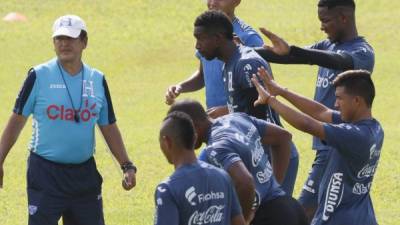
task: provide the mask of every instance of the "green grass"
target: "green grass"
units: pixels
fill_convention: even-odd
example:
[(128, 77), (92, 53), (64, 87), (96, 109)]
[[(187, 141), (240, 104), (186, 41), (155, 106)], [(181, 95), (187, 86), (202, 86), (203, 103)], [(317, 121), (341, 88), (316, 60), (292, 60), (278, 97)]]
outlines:
[[(130, 155), (138, 166), (137, 186), (133, 191), (125, 192), (120, 187), (121, 176), (98, 135), (96, 160), (104, 179), (103, 190), (104, 207), (106, 222), (113, 225), (141, 224), (151, 224), (153, 220), (153, 196), (155, 185), (171, 173), (172, 167), (166, 163), (159, 149), (157, 137), (160, 123), (168, 108), (164, 103), (163, 95), (167, 86), (187, 77), (198, 65), (194, 52), (194, 39), (192, 35), (192, 25), (195, 17), (205, 9), (204, 1), (176, 0), (172, 1), (158, 0), (102, 1), (98, 0), (72, 1), (25, 1), (9, 0), (0, 2), (0, 17), (13, 10), (23, 13), (30, 19), (24, 23), (7, 23), (0, 20), (0, 100), (2, 104), (0, 111), (0, 128), (4, 127), (10, 115), (16, 95), (30, 67), (54, 57), (51, 36), (51, 25), (58, 16), (69, 13), (77, 14), (86, 20), (89, 31), (89, 45), (84, 57), (87, 63), (105, 72), (111, 91), (119, 125)], [(385, 141), (380, 162), (372, 190), (372, 196), (379, 224), (400, 224), (400, 175), (400, 154), (396, 149), (400, 134), (398, 122), (400, 115), (398, 84), (400, 80), (399, 76), (400, 38), (399, 14), (400, 2), (385, 0), (376, 1), (358, 0), (357, 17), (359, 33), (366, 37), (376, 51), (376, 62), (373, 77), (376, 84), (377, 94), (373, 110), (375, 117), (380, 120), (385, 130)], [(301, 46), (311, 44), (326, 37), (319, 29), (319, 23), (317, 19), (315, 1), (285, 0), (254, 1), (243, 1), (237, 12), (240, 17), (254, 27), (266, 26), (286, 39)], [(12, 225), (27, 224), (27, 209), (25, 173), (26, 169), (27, 145), (31, 132), (30, 121), (8, 157), (4, 166), (5, 172), (4, 189), (0, 190), (0, 225)], [(317, 67), (307, 66), (292, 66), (272, 65), (277, 80), (291, 89), (311, 97), (313, 93)], [(287, 126), (293, 134), (301, 156), (295, 196), (298, 196), (314, 156), (314, 152), (310, 150), (310, 137)], [(204, 92), (183, 95), (204, 101)]]

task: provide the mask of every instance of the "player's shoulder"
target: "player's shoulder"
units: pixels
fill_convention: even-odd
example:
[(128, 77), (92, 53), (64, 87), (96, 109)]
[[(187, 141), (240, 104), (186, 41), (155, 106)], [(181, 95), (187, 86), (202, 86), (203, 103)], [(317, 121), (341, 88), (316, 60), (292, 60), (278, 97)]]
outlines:
[[(245, 43), (247, 46), (247, 41), (252, 38), (255, 38), (262, 40), (261, 36), (258, 34), (256, 30), (249, 25), (244, 22), (244, 21), (237, 17), (235, 17), (232, 23), (233, 25), (235, 34), (241, 39), (243, 43)], [(251, 45), (252, 45), (252, 43), (248, 43)]]
[(325, 40), (321, 40), (309, 46), (307, 46), (305, 47), (311, 49), (326, 50), (330, 48), (333, 44), (329, 39), (323, 39)]
[(46, 76), (51, 74), (52, 72), (57, 71), (58, 71), (59, 67), (58, 69), (57, 59), (55, 58), (52, 59), (47, 61), (43, 63), (37, 65), (31, 68), (29, 72), (31, 73), (34, 72), (38, 78), (39, 77)]
[(161, 194), (166, 193), (170, 191), (171, 182), (170, 177), (169, 177), (165, 179), (158, 184), (156, 188), (156, 192), (157, 194)]
[(254, 49), (246, 46), (242, 46), (240, 50), (241, 50), (241, 56), (238, 60), (236, 67), (237, 70), (245, 72), (248, 71), (255, 71), (261, 66), (268, 67), (267, 62), (254, 51)]
[(93, 79), (93, 78), (103, 80), (105, 76), (103, 72), (96, 68), (94, 68), (89, 65), (85, 63), (84, 62), (84, 67), (87, 72), (88, 72), (88, 76)]
[(243, 32), (255, 32), (255, 30), (250, 26), (244, 22), (244, 21), (237, 17), (235, 17), (232, 22), (233, 26), (239, 30)]
[(212, 173), (213, 175), (214, 177), (214, 175), (219, 176), (225, 176), (227, 173), (222, 169), (210, 164), (205, 162), (199, 161), (199, 164), (201, 168), (202, 168), (209, 173)]

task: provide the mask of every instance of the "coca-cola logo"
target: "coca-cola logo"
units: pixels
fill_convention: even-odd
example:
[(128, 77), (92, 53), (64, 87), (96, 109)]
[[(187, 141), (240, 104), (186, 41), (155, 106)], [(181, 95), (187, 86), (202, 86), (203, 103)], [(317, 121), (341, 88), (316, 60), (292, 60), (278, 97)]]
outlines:
[(258, 138), (255, 143), (254, 148), (252, 150), (252, 163), (253, 167), (257, 167), (262, 159), (265, 153), (260, 141), (260, 138)]
[(215, 223), (221, 222), (224, 218), (224, 215), (223, 210), (225, 206), (221, 205), (217, 206), (216, 205), (209, 207), (207, 210), (202, 212), (196, 211), (190, 216), (188, 223), (188, 225), (201, 225)]
[(361, 179), (362, 178), (366, 178), (371, 177), (373, 176), (375, 172), (377, 167), (377, 163), (373, 165), (370, 165), (368, 164), (364, 167), (358, 172), (357, 177)]

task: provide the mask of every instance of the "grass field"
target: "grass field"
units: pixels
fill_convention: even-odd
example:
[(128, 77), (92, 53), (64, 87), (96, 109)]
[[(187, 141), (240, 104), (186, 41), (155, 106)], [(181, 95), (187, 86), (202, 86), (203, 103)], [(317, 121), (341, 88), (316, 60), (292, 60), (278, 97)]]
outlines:
[[(138, 225), (153, 224), (153, 195), (155, 186), (172, 172), (172, 167), (166, 163), (158, 147), (158, 131), (160, 123), (168, 108), (164, 103), (163, 95), (167, 86), (185, 78), (197, 68), (198, 63), (194, 55), (193, 20), (206, 8), (203, 0), (138, 0), (122, 1), (110, 0), (54, 1), (50, 0), (32, 1), (8, 0), (0, 2), (0, 17), (12, 11), (24, 13), (29, 19), (24, 23), (8, 23), (0, 21), (0, 111), (0, 129), (4, 127), (11, 113), (15, 98), (29, 68), (54, 57), (51, 35), (51, 25), (58, 16), (71, 13), (80, 15), (87, 23), (89, 31), (89, 45), (84, 57), (87, 63), (105, 72), (108, 80), (119, 125), (130, 155), (138, 166), (137, 186), (133, 191), (125, 192), (120, 186), (121, 175), (107, 151), (102, 139), (98, 136), (96, 157), (99, 169), (104, 179), (103, 194), (106, 223), (113, 225)], [(383, 225), (400, 224), (400, 155), (396, 146), (400, 139), (399, 72), (400, 33), (399, 16), (400, 2), (385, 0), (356, 0), (358, 32), (367, 38), (375, 50), (376, 62), (373, 76), (377, 90), (373, 113), (376, 118), (381, 121), (385, 131), (385, 140), (379, 166), (372, 189), (372, 196), (378, 221)], [(255, 28), (265, 26), (279, 34), (290, 42), (301, 46), (311, 44), (326, 37), (320, 30), (316, 14), (316, 1), (285, 0), (243, 1), (236, 14)], [(5, 172), (4, 189), (0, 190), (0, 225), (14, 225), (27, 224), (27, 207), (25, 173), (26, 169), (27, 145), (32, 130), (29, 122), (8, 157), (4, 167)], [(317, 67), (272, 65), (277, 80), (291, 89), (311, 97), (313, 93)], [(298, 196), (314, 156), (314, 152), (310, 150), (311, 137), (286, 126), (292, 132), (301, 157), (295, 195)], [(204, 91), (182, 96), (199, 99), (204, 102)]]

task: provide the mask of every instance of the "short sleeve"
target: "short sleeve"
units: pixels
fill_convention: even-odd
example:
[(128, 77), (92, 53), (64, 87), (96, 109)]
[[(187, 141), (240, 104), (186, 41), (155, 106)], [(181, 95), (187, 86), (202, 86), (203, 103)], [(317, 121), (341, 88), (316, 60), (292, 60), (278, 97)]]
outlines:
[(179, 223), (179, 215), (178, 208), (169, 190), (167, 185), (162, 183), (163, 184), (158, 185), (158, 186), (155, 193), (155, 207), (156, 205), (154, 220), (154, 225), (178, 225)]
[(257, 74), (258, 70), (258, 68), (262, 66), (262, 67), (266, 68), (269, 73), (272, 74), (271, 69), (268, 63), (265, 62), (260, 60), (243, 60), (238, 63), (238, 64), (236, 68), (236, 73), (234, 74), (235, 78), (242, 89), (251, 88), (255, 87), (254, 86), (251, 80), (253, 74)]
[(15, 103), (14, 107), (13, 112), (19, 115), (24, 115), (22, 116), (27, 117), (34, 112), (34, 107), (37, 91), (37, 86), (38, 86), (36, 77), (36, 73), (34, 69), (30, 69), (26, 78), (20, 90)]
[(253, 34), (252, 32), (252, 34), (248, 36), (246, 40), (245, 39), (243, 45), (250, 47), (259, 47), (263, 46), (264, 43), (262, 39), (258, 34), (254, 32)]
[(116, 118), (115, 116), (113, 107), (109, 90), (107, 83), (104, 77), (103, 76), (103, 81), (102, 83), (104, 91), (104, 104), (100, 111), (98, 123), (100, 125), (108, 125), (116, 122)]
[(324, 50), (326, 49), (326, 41), (324, 40), (319, 42), (318, 42), (312, 45), (306, 46), (304, 47), (308, 49)]
[(249, 118), (252, 123), (257, 129), (258, 132), (261, 137), (263, 137), (264, 136), (268, 126), (268, 124), (265, 120), (256, 118), (254, 117), (250, 117), (249, 115)]
[(325, 141), (328, 145), (333, 147), (343, 156), (348, 159), (363, 162), (368, 160), (369, 152), (368, 154), (369, 149), (366, 145), (365, 139), (366, 135), (361, 128), (353, 124), (345, 123), (341, 123), (339, 124), (324, 124), (325, 137)]
[(227, 171), (232, 164), (238, 161), (241, 161), (239, 154), (234, 151), (235, 147), (231, 143), (226, 140), (222, 140), (224, 141), (219, 141), (218, 143), (214, 143), (212, 147), (208, 147), (207, 150), (208, 158), (209, 163), (210, 163)]
[(363, 46), (359, 46), (361, 47), (358, 47), (349, 52), (345, 52), (345, 54), (349, 54), (351, 56), (353, 61), (354, 69), (360, 69), (367, 70), (371, 72), (373, 71), (374, 65), (374, 55), (373, 51), (369, 48)]
[(332, 112), (332, 123), (334, 124), (338, 124), (343, 123), (345, 122), (341, 119), (341, 115), (340, 112), (335, 110), (335, 111)]

